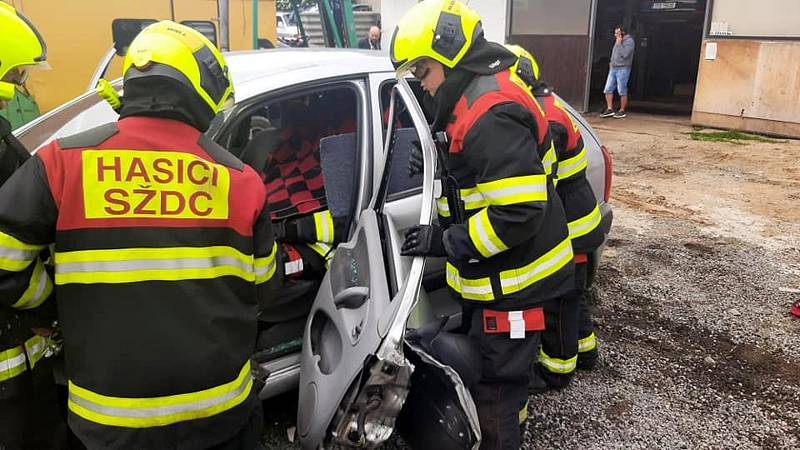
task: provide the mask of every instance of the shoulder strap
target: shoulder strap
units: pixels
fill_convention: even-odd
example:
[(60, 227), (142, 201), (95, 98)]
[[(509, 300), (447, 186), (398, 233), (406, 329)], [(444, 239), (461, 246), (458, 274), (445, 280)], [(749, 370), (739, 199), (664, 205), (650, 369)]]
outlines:
[(204, 134), (201, 134), (197, 144), (210, 155), (216, 162), (225, 166), (239, 171), (243, 170), (244, 164), (232, 154)]
[(104, 142), (119, 132), (116, 121), (98, 126), (74, 135), (58, 139), (58, 144), (61, 149), (74, 149), (96, 147)]

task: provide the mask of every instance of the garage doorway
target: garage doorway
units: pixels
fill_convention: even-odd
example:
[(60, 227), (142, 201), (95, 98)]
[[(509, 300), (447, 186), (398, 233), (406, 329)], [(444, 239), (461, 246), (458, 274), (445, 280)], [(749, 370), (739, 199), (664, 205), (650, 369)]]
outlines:
[(614, 40), (613, 33), (616, 25), (622, 24), (637, 43), (629, 85), (629, 110), (656, 113), (690, 115), (694, 98), (706, 11), (706, 0), (597, 0), (594, 31), (592, 66), (590, 88), (590, 110), (602, 110), (604, 103), (603, 90), (608, 72), (609, 63)]

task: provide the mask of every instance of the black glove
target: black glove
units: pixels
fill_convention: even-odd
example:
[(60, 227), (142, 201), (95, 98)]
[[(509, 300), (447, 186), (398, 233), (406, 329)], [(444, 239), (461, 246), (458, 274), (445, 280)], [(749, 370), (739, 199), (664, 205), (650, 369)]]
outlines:
[(411, 148), (409, 155), (408, 168), (409, 178), (414, 177), (415, 175), (423, 173), (424, 161), (420, 142), (415, 140), (410, 142)]
[(282, 221), (280, 222), (272, 222), (272, 229), (275, 240), (279, 242), (292, 243), (297, 241), (297, 226), (294, 221)]
[(401, 255), (406, 256), (447, 256), (443, 241), (443, 229), (437, 225), (418, 225), (412, 227), (406, 232), (405, 239), (401, 249)]
[(295, 221), (296, 227), (296, 242), (311, 243), (317, 242), (316, 225), (313, 214), (300, 218)]

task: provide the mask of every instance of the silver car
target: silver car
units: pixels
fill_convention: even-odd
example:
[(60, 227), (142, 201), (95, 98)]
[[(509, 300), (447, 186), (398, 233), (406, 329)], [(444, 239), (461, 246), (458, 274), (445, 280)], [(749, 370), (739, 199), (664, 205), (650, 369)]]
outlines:
[[(281, 217), (291, 217), (322, 203), (335, 215), (349, 218), (348, 238), (338, 246), (323, 277), (292, 279), (293, 267), (286, 266), (288, 288), (261, 315), (258, 347), (254, 357), (267, 375), (260, 397), (268, 398), (299, 386), (298, 432), (304, 447), (353, 446), (376, 447), (415, 415), (413, 409), (424, 407), (414, 389), (434, 389), (446, 404), (455, 446), (476, 449), (481, 439), (474, 404), (458, 373), (406, 340), (406, 332), (449, 316), (448, 328), (460, 323), (460, 308), (447, 294), (443, 259), (399, 256), (405, 228), (418, 224), (428, 224), (435, 219), (435, 198), (442, 190), (434, 175), (437, 157), (428, 125), (418, 100), (422, 90), (414, 79), (397, 80), (387, 57), (375, 52), (350, 50), (282, 49), (226, 54), (235, 85), (236, 105), (217, 116), (207, 134), (249, 164), (264, 164), (267, 153), (284, 150), (291, 128), (303, 132), (288, 148), (318, 150), (317, 166), (300, 161), (294, 172), (276, 175), (306, 186), (284, 210), (272, 211)], [(16, 131), (19, 139), (31, 150), (53, 140), (117, 119), (113, 109), (91, 92), (58, 108)], [(605, 233), (609, 231), (613, 215), (608, 200), (611, 178), (611, 160), (594, 132), (578, 113), (567, 107), (585, 139), (589, 161), (587, 175), (599, 200)], [(409, 178), (406, 167), (412, 141), (420, 142), (424, 158), (424, 174)], [(323, 181), (324, 198), (307, 197)], [(593, 273), (599, 261), (602, 248), (591, 257)], [(291, 198), (296, 192), (284, 189)]]

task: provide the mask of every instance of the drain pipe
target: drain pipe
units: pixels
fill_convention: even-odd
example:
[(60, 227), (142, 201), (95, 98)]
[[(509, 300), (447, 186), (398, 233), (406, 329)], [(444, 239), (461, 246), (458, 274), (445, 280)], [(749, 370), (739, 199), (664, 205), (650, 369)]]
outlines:
[(229, 36), (229, 0), (218, 0), (218, 13), (219, 21), (220, 43), (221, 51), (230, 51)]

